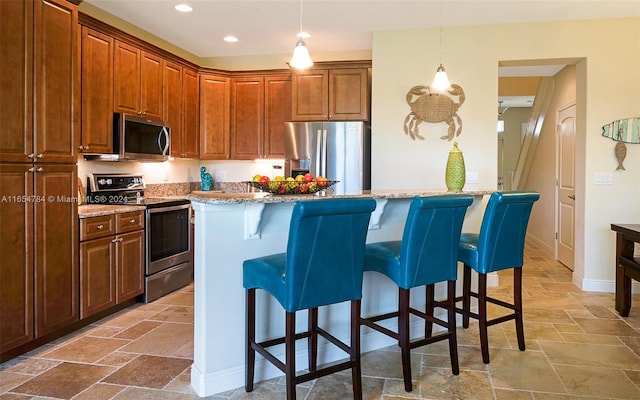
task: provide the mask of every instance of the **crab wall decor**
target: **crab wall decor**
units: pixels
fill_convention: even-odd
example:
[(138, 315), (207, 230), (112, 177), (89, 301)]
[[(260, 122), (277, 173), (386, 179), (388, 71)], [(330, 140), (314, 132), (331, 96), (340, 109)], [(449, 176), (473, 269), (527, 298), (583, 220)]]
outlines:
[(415, 140), (416, 138), (424, 140), (424, 137), (420, 135), (418, 125), (423, 122), (437, 123), (445, 121), (448, 125), (448, 134), (440, 138), (450, 140), (460, 135), (462, 128), (462, 121), (457, 112), (461, 105), (464, 103), (465, 95), (462, 87), (453, 83), (447, 93), (453, 96), (457, 96), (457, 102), (452, 98), (442, 93), (438, 93), (430, 87), (420, 85), (412, 87), (406, 96), (406, 100), (411, 109), (404, 122), (404, 132)]

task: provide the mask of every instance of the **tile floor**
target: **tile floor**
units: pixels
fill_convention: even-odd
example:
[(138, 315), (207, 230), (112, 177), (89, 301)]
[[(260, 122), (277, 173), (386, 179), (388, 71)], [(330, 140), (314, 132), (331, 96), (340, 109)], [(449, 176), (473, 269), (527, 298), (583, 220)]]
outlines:
[[(615, 311), (613, 293), (584, 293), (571, 284), (571, 272), (533, 248), (527, 247), (524, 275), (524, 293), (526, 352), (517, 351), (513, 321), (489, 329), (491, 364), (482, 364), (477, 337), (477, 325), (473, 324), (468, 330), (458, 329), (459, 351), (461, 372), (457, 377), (451, 374), (446, 341), (413, 350), (414, 391), (407, 394), (403, 388), (398, 347), (394, 346), (362, 355), (364, 398), (389, 400), (408, 399), (489, 399), (508, 400), (640, 399), (640, 296), (635, 296), (630, 318), (620, 318)], [(25, 355), (0, 365), (0, 399), (155, 399), (198, 399), (189, 384), (193, 350), (193, 287), (188, 287), (149, 304), (139, 304)], [(298, 385), (298, 399), (314, 400), (352, 399), (350, 374), (346, 372)], [(285, 399), (283, 378), (257, 384), (254, 393), (246, 394), (242, 388), (208, 397), (213, 400), (232, 399)], [(501, 273), (499, 287), (492, 289), (494, 297), (510, 296), (512, 272)]]

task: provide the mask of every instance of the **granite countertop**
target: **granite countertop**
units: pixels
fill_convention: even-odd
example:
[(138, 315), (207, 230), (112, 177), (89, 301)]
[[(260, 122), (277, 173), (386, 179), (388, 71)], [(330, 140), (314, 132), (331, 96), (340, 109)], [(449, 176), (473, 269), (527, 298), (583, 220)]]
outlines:
[(108, 215), (137, 211), (145, 210), (146, 207), (143, 205), (119, 205), (97, 204), (87, 204), (83, 205), (78, 205), (78, 216), (80, 219), (84, 218)]
[[(296, 195), (274, 195), (266, 192), (248, 193), (226, 193), (202, 191), (194, 191), (186, 198), (195, 203), (215, 204), (219, 205), (228, 204), (253, 203), (274, 203), (295, 202), (301, 200), (319, 200), (329, 198), (346, 198), (371, 197), (375, 199), (404, 199), (411, 198), (415, 196), (428, 196), (448, 194), (455, 194), (450, 193), (445, 190), (365, 190), (358, 194), (340, 195), (334, 195), (328, 192), (316, 194)], [(480, 196), (489, 195), (496, 190), (476, 190), (459, 193), (475, 196)]]

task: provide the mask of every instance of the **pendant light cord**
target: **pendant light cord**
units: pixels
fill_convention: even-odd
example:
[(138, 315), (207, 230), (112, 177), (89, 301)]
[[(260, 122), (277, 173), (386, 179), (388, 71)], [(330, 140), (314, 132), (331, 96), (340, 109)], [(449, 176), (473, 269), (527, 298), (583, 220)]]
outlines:
[(303, 0), (300, 0), (300, 28), (299, 33), (301, 34), (303, 31), (303, 27), (302, 29), (303, 23), (302, 24), (303, 8)]

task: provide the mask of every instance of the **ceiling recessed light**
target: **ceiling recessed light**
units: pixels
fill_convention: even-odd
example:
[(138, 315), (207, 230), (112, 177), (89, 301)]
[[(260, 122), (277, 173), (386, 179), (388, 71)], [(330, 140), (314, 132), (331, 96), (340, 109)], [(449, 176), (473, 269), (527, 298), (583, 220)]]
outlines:
[(193, 10), (192, 7), (186, 4), (178, 4), (174, 7), (177, 11), (184, 12), (190, 12)]
[(307, 39), (311, 37), (311, 34), (307, 32), (299, 32), (296, 36), (301, 39)]
[(227, 35), (229, 36), (225, 36), (223, 40), (226, 42), (230, 43), (234, 43), (238, 41), (238, 38), (232, 35)]

